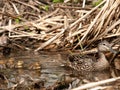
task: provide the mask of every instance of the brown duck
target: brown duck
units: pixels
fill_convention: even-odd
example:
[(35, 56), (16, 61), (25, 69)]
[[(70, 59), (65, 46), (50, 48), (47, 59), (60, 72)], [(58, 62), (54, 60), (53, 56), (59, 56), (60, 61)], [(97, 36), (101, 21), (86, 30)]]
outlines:
[(103, 52), (104, 51), (108, 51), (108, 50), (114, 53), (117, 53), (111, 48), (111, 44), (106, 41), (101, 41), (103, 42), (99, 43), (97, 49), (98, 47), (98, 54), (99, 58), (97, 59), (87, 56), (85, 57), (86, 56), (74, 55), (70, 55), (69, 58), (69, 66), (75, 70), (80, 71), (87, 71), (85, 72), (90, 71), (96, 71), (100, 70), (98, 71), (106, 69), (109, 67), (109, 63), (106, 58)]

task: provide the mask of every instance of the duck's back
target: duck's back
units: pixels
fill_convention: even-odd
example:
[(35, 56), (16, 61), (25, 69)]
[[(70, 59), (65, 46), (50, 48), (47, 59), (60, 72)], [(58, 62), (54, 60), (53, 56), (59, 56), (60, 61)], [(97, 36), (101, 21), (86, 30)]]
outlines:
[(80, 56), (78, 55), (72, 55), (74, 56), (70, 56), (69, 59), (70, 63), (69, 61), (69, 66), (74, 69), (78, 71), (86, 71), (84, 72), (90, 71), (94, 71), (94, 62), (93, 58)]

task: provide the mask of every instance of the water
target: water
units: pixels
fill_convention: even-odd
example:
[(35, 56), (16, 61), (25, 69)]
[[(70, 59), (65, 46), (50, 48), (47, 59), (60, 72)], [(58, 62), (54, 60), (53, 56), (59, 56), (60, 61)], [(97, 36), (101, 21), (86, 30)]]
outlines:
[[(110, 76), (109, 71), (105, 72), (107, 71), (97, 72), (85, 73), (82, 75), (79, 73), (66, 66), (67, 64), (67, 60), (66, 57), (68, 56), (63, 53), (62, 54), (57, 52), (49, 52), (51, 53), (44, 52), (40, 53), (26, 52), (17, 52), (19, 53), (15, 53), (10, 56), (6, 58), (5, 57), (1, 57), (0, 64), (1, 69), (0, 72), (0, 77), (2, 76), (5, 78), (1, 81), (3, 81), (6, 83), (1, 83), (0, 88), (2, 89), (7, 87), (8, 88), (17, 87), (17, 84), (18, 86), (20, 82), (21, 87), (24, 87), (25, 89), (34, 85), (39, 82), (40, 86), (39, 88), (41, 88), (43, 87), (45, 88), (56, 87), (54, 86), (60, 82), (63, 82), (68, 83), (68, 86), (67, 88), (72, 88), (78, 86), (82, 83), (86, 83), (87, 79), (89, 82), (89, 80), (96, 81), (109, 78)], [(78, 82), (78, 79), (80, 82), (75, 85), (72, 84), (72, 82)], [(70, 84), (71, 82), (72, 87), (69, 86)], [(69, 80), (68, 78), (69, 76)], [(23, 90), (23, 88), (21, 89)]]

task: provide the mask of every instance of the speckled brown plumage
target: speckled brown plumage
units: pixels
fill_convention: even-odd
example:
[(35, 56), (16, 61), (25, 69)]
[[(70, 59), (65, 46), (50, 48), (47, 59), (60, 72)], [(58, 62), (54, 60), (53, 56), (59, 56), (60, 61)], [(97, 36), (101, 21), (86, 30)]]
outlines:
[(69, 66), (75, 70), (80, 71), (94, 71), (107, 69), (109, 67), (109, 63), (106, 58), (103, 52), (104, 51), (108, 50), (114, 53), (115, 51), (112, 50), (111, 45), (112, 44), (110, 44), (106, 41), (104, 41), (98, 44), (98, 54), (99, 58), (97, 59), (91, 58), (93, 57), (86, 56), (74, 55), (70, 55), (69, 58)]

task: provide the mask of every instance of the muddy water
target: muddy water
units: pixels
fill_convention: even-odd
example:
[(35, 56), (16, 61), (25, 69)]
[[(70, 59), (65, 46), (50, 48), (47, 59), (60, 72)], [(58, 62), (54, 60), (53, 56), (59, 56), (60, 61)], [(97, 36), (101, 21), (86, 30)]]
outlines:
[[(24, 52), (18, 52), (20, 53), (15, 53), (8, 57), (1, 57), (0, 64), (0, 77), (3, 76), (4, 76), (6, 82), (0, 85), (0, 89), (3, 88), (10, 88), (20, 83), (23, 85), (29, 86), (35, 82), (42, 82), (44, 83), (40, 86), (46, 87), (46, 88), (51, 86), (53, 87), (56, 83), (61, 81), (62, 79), (63, 81), (63, 76), (68, 76), (73, 79), (69, 79), (77, 82), (76, 80), (82, 81), (83, 83), (84, 79), (86, 83), (86, 80), (92, 80), (94, 81), (106, 79), (110, 77), (109, 71), (95, 72), (90, 73), (86, 73), (81, 75), (77, 72), (73, 70), (68, 67), (66, 67), (67, 63), (66, 55), (62, 55), (64, 54), (54, 52), (50, 53), (40, 52), (42, 53)], [(76, 85), (73, 85), (73, 87), (76, 87)], [(78, 82), (77, 84), (79, 85)], [(68, 87), (69, 89), (69, 86)]]

